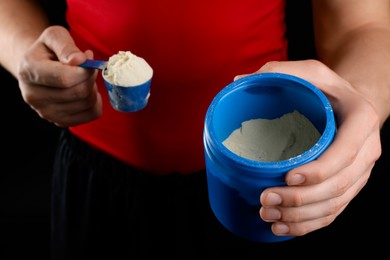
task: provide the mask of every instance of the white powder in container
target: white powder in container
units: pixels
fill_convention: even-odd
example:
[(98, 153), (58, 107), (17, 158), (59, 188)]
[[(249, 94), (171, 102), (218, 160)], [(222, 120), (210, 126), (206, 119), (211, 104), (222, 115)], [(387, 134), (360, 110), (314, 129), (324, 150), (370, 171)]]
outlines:
[(254, 119), (243, 122), (240, 128), (234, 130), (231, 134), (223, 143), (226, 147), (234, 153), (242, 157), (253, 160), (267, 162), (272, 162), (286, 160), (299, 155), (309, 149), (317, 142), (320, 137), (320, 133), (308, 119), (298, 111), (294, 111), (275, 119)]

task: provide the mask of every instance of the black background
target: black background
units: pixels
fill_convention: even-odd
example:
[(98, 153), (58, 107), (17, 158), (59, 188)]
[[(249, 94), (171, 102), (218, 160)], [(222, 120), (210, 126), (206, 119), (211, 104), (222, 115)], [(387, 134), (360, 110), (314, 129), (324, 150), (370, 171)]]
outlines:
[[(49, 259), (49, 235), (50, 187), (52, 158), (59, 129), (51, 124), (43, 120), (24, 103), (21, 97), (16, 80), (4, 70), (0, 68), (0, 83), (2, 95), (2, 101), (0, 105), (2, 126), (1, 143), (2, 154), (0, 158), (2, 163), (0, 178), (0, 260), (32, 258), (41, 259)], [(327, 255), (360, 256), (364, 254), (369, 254), (373, 257), (378, 256), (384, 258), (388, 257), (387, 241), (386, 237), (389, 233), (389, 226), (387, 217), (388, 205), (387, 185), (390, 150), (389, 133), (390, 121), (382, 129), (383, 154), (375, 166), (368, 184), (364, 188), (339, 217), (329, 226), (303, 237), (297, 238), (289, 242), (288, 246), (291, 250), (291, 256), (315, 257)], [(310, 12), (309, 1), (291, 1), (287, 2), (288, 11), (287, 16), (288, 29), (287, 34), (290, 40), (289, 50), (291, 59), (303, 59), (315, 56), (312, 39), (311, 17), (306, 14)], [(51, 20), (55, 23), (63, 24), (62, 12), (66, 5), (54, 8), (54, 4), (49, 1), (43, 1), (46, 8), (52, 12)]]

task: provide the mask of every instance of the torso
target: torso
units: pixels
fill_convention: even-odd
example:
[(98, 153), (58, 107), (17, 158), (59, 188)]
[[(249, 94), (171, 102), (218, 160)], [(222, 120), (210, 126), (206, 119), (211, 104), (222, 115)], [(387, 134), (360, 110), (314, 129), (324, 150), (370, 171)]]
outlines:
[(82, 50), (93, 49), (96, 59), (106, 59), (121, 50), (128, 50), (144, 59), (152, 66), (154, 71), (149, 102), (144, 110), (134, 113), (123, 113), (115, 111), (110, 106), (104, 84), (99, 76), (98, 83), (104, 104), (104, 114), (100, 119), (70, 129), (75, 135), (92, 145), (133, 166), (158, 174), (177, 172), (184, 174), (196, 171), (204, 168), (203, 144), (202, 139), (204, 117), (211, 100), (221, 89), (232, 81), (235, 75), (254, 72), (269, 60), (283, 60), (287, 59), (284, 18), (284, 1), (280, 0), (271, 1), (263, 0), (235, 1), (230, 0), (210, 1), (185, 1), (173, 0), (169, 1), (127, 0), (68, 0), (67, 20), (77, 44)]

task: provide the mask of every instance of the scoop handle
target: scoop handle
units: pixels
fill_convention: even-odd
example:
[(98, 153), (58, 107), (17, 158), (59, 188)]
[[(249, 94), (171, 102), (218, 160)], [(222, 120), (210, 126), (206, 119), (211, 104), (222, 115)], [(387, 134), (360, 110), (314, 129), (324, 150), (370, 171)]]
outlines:
[(99, 60), (87, 59), (87, 60), (79, 65), (77, 65), (84, 68), (97, 69), (104, 70), (107, 64), (107, 61)]

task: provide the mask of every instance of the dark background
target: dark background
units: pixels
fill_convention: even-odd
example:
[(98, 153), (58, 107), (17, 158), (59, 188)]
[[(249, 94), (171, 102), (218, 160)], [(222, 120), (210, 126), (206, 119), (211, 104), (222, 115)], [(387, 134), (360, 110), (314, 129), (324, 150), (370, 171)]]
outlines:
[[(20, 94), (17, 83), (12, 76), (0, 68), (0, 84), (3, 98), (0, 107), (2, 118), (2, 139), (1, 144), (2, 154), (1, 158), (2, 166), (0, 177), (0, 260), (33, 258), (38, 259), (49, 259), (49, 231), (50, 189), (52, 159), (59, 129), (43, 120), (24, 103)], [(389, 225), (387, 220), (388, 204), (387, 184), (390, 149), (389, 133), (390, 121), (382, 129), (383, 152), (382, 156), (376, 164), (369, 182), (334, 223), (327, 227), (303, 237), (296, 238), (286, 244), (286, 248), (291, 248), (291, 256), (315, 257), (327, 255), (360, 256), (364, 254), (369, 254), (373, 257), (378, 256), (385, 259), (389, 254), (387, 248), (388, 243), (385, 238), (389, 233)], [(311, 17), (306, 14), (310, 12), (310, 1), (290, 1), (286, 2), (288, 10), (286, 19), (288, 24), (287, 34), (290, 40), (289, 50), (291, 59), (302, 59), (315, 57), (312, 39)], [(45, 7), (52, 12), (51, 18), (54, 23), (63, 24), (62, 11), (66, 9), (62, 2), (52, 1), (42, 1)], [(59, 3), (61, 8), (54, 8)]]

